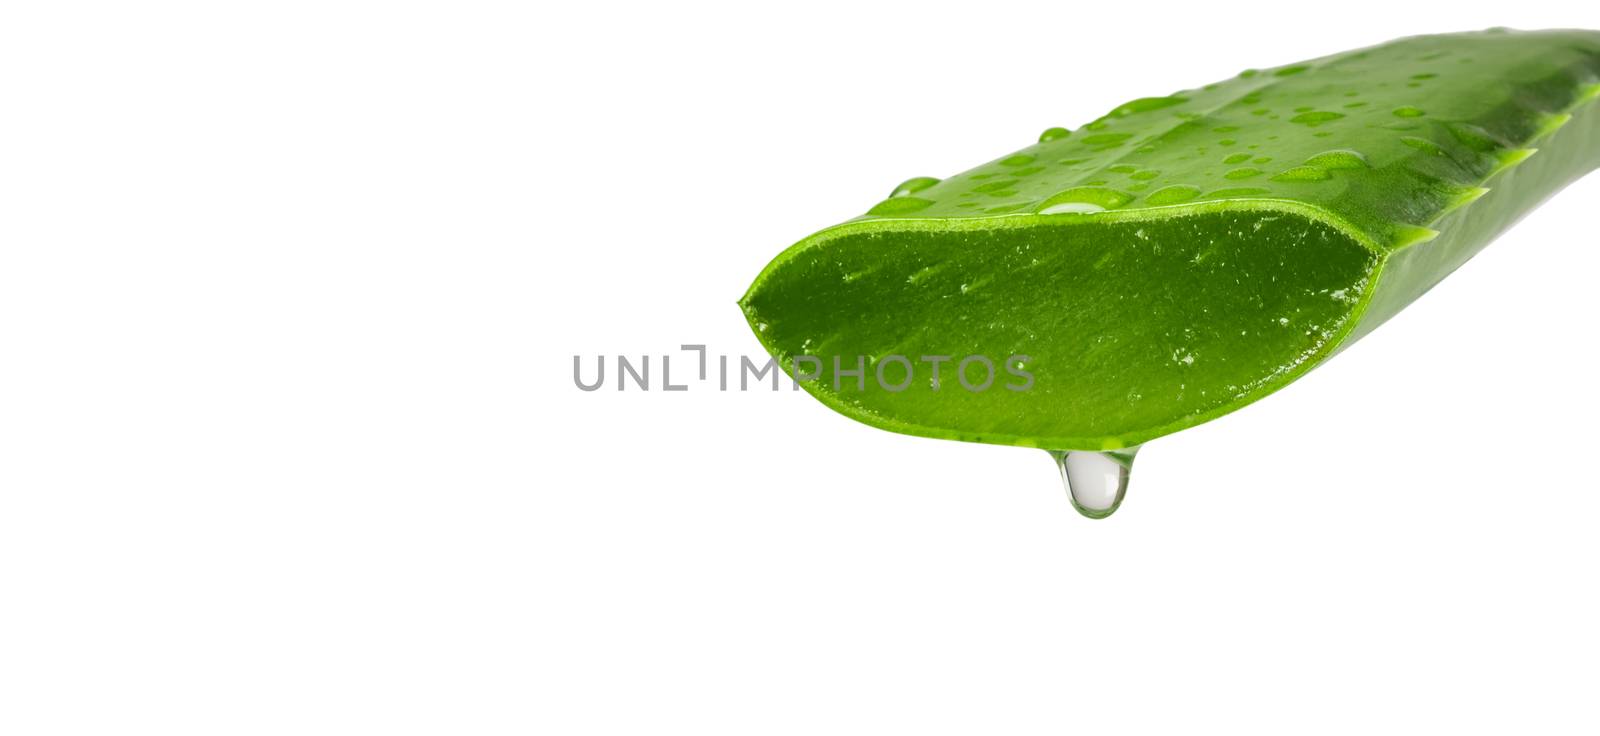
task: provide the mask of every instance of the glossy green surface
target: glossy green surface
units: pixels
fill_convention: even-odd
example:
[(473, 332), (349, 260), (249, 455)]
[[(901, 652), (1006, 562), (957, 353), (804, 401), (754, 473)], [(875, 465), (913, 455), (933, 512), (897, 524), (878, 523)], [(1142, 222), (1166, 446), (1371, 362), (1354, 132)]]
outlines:
[[(823, 379), (802, 384), (828, 406), (874, 426), (918, 435), (1061, 449), (1127, 447), (1230, 412), (1279, 389), (1414, 300), (1551, 193), (1600, 164), (1600, 32), (1489, 32), (1412, 38), (1299, 64), (1244, 73), (1226, 82), (1127, 103), (1077, 132), (1053, 127), (1034, 145), (945, 180), (909, 179), (864, 216), (805, 238), (769, 263), (740, 303), (763, 345), (787, 365), (798, 354), (824, 358)], [(937, 392), (923, 355), (985, 355), (998, 365), (995, 383), (983, 391), (964, 390), (945, 363)], [(914, 370), (911, 388), (889, 392), (871, 379), (878, 362), (888, 355), (907, 355)], [(830, 376), (834, 355), (847, 370), (866, 358), (866, 387)], [(1027, 390), (1006, 390), (1008, 366), (1035, 377)], [(891, 386), (905, 374), (897, 363), (888, 372)]]

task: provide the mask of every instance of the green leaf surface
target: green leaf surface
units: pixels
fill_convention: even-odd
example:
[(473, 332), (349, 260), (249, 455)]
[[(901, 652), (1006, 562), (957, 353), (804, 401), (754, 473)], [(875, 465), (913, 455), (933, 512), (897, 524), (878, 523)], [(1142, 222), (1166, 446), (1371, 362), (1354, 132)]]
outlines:
[[(1132, 446), (1236, 410), (1286, 385), (1408, 305), (1552, 193), (1600, 165), (1600, 33), (1588, 31), (1496, 31), (1411, 38), (1280, 68), (1246, 71), (1234, 79), (1166, 96), (1133, 100), (1077, 131), (1050, 127), (1034, 145), (953, 177), (910, 179), (862, 216), (807, 237), (773, 259), (740, 302), (764, 347), (791, 371), (798, 356), (817, 356), (824, 370), (801, 385), (830, 407), (873, 426), (924, 436), (1058, 449), (1110, 449)], [(990, 384), (981, 360), (957, 376), (957, 360), (982, 355), (995, 366)], [(944, 364), (921, 356), (953, 356)]]

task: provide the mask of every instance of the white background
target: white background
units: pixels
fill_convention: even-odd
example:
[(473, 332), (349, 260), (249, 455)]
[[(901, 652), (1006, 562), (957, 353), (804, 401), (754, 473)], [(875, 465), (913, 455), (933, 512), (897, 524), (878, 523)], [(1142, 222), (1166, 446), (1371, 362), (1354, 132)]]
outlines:
[(734, 355), (759, 353), (734, 302), (770, 256), (808, 232), (858, 214), (909, 175), (946, 176), (1026, 145), (1049, 125), (1079, 126), (1119, 103), (1417, 32), (1600, 25), (1592, 3), (1507, 4), (931, 3), (516, 3), (10, 4), (0, 21), (0, 734), (868, 734), (1593, 734), (1600, 725), (1595, 354), (1598, 176), (1571, 187), (1381, 330), (1282, 393), (1229, 417), (1147, 445), (1123, 510), (1103, 523), (1076, 516), (1043, 452), (902, 437), (853, 423), (798, 393), (577, 391), (570, 357), (672, 352), (683, 342)]

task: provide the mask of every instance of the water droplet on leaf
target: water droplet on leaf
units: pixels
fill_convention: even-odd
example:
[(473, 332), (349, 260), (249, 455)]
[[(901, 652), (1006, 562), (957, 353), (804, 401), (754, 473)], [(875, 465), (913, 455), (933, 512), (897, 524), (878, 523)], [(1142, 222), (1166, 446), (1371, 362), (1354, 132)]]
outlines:
[(1345, 117), (1344, 114), (1326, 111), (1314, 111), (1302, 113), (1290, 118), (1289, 122), (1299, 124), (1310, 126), (1314, 126), (1340, 119)]
[(914, 177), (903, 182), (896, 187), (889, 196), (890, 198), (905, 196), (929, 188), (940, 182), (940, 179), (932, 177)]
[(1315, 155), (1305, 161), (1306, 165), (1329, 170), (1346, 169), (1362, 169), (1370, 166), (1364, 155), (1356, 151), (1345, 149), (1336, 149), (1323, 152)]
[(1111, 112), (1107, 117), (1122, 117), (1167, 108), (1187, 102), (1187, 98), (1175, 96), (1167, 97), (1152, 97), (1135, 99), (1120, 106)]
[(1042, 143), (1068, 137), (1071, 133), (1069, 129), (1062, 127), (1052, 127), (1042, 132), (1037, 140)]
[(1182, 203), (1192, 200), (1200, 195), (1201, 190), (1195, 187), (1186, 185), (1173, 185), (1157, 190), (1146, 197), (1145, 202), (1150, 205), (1157, 206)]
[(1133, 200), (1133, 195), (1109, 188), (1092, 186), (1084, 186), (1068, 189), (1051, 196), (1042, 203), (1037, 211), (1040, 214), (1078, 213), (1095, 212), (1121, 207)]

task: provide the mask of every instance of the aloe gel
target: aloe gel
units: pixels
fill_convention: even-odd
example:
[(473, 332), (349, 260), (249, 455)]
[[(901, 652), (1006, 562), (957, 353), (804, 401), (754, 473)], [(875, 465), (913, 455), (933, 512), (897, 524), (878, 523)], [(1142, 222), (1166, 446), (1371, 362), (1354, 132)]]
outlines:
[(740, 303), (763, 346), (786, 366), (796, 355), (865, 357), (869, 372), (886, 356), (985, 355), (1033, 378), (1027, 390), (963, 390), (947, 374), (936, 392), (919, 364), (909, 391), (815, 379), (802, 385), (828, 407), (873, 426), (914, 435), (1072, 451), (1107, 451), (1134, 446), (1237, 410), (1289, 384), (1402, 309), (1554, 192), (1600, 165), (1600, 33), (1588, 31), (1496, 31), (1410, 38), (1282, 67), (1245, 71), (1233, 79), (1164, 96), (1132, 100), (1077, 131), (1051, 127), (1035, 144), (947, 179), (920, 177), (904, 182), (864, 215), (809, 236), (778, 255), (755, 280)]

